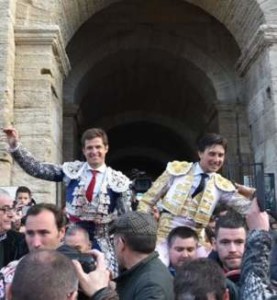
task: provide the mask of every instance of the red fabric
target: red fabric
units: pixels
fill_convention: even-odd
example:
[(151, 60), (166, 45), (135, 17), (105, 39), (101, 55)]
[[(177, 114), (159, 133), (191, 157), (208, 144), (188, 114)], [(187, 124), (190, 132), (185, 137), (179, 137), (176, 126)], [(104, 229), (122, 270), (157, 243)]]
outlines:
[(68, 217), (70, 222), (74, 223), (79, 222), (82, 220), (77, 217), (70, 215)]
[(93, 199), (93, 193), (96, 181), (96, 176), (98, 171), (96, 170), (92, 170), (92, 177), (90, 182), (87, 188), (86, 193), (86, 197), (89, 202), (91, 202)]

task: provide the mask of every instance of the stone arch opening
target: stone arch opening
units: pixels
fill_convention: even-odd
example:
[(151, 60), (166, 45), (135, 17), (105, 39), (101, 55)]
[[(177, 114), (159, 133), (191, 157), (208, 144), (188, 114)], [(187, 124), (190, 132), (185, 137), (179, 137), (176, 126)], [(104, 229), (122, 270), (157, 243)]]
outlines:
[(128, 174), (134, 167), (144, 171), (148, 174), (155, 178), (157, 176), (162, 172), (168, 162), (177, 159), (181, 160), (185, 158), (189, 160), (195, 158), (194, 152), (190, 145), (185, 141), (183, 136), (179, 136), (176, 132), (169, 128), (159, 124), (149, 121), (141, 121), (130, 122), (113, 127), (108, 131), (110, 144), (112, 150), (110, 155), (108, 155), (108, 163)]
[[(179, 8), (183, 3), (187, 3), (193, 6), (200, 8), (223, 24), (232, 35), (240, 47), (243, 48), (249, 41), (249, 37), (254, 35), (262, 24), (274, 22), (274, 0), (263, 2), (255, 0), (246, 3), (242, 3), (241, 0), (219, 1), (216, 3), (211, 3), (205, 0), (182, 0), (178, 1), (160, 0), (147, 1), (143, 0), (128, 1), (120, 0), (108, 0), (98, 1), (84, 0), (81, 5), (78, 0), (69, 2), (67, 0), (63, 0), (56, 11), (57, 13), (56, 19), (60, 25), (66, 44), (70, 41), (80, 27), (95, 14), (110, 7), (111, 5), (125, 2), (134, 7), (138, 4), (146, 5), (150, 6), (152, 11), (157, 15), (157, 11), (165, 16), (168, 16), (168, 7), (165, 8), (164, 3), (170, 2), (171, 6)], [(82, 5), (86, 9), (81, 9)], [(64, 16), (61, 19), (60, 15)]]
[[(128, 168), (139, 167), (134, 164), (139, 164), (151, 174), (156, 175), (164, 168), (167, 161), (174, 159), (183, 159), (192, 160), (196, 158), (193, 149), (196, 139), (206, 131), (222, 131), (222, 120), (219, 103), (231, 106), (236, 103), (241, 89), (240, 82), (235, 69), (235, 64), (241, 54), (238, 46), (231, 35), (222, 24), (199, 8), (181, 1), (176, 1), (177, 6), (168, 1), (159, 2), (160, 12), (155, 14), (152, 6), (143, 1), (135, 1), (134, 3), (120, 2), (110, 5), (87, 20), (71, 40), (67, 47), (67, 51), (73, 70), (65, 82), (64, 93), (65, 107), (74, 107), (72, 116), (65, 116), (65, 123), (71, 125), (64, 131), (67, 138), (70, 134), (73, 139), (65, 141), (64, 149), (70, 152), (71, 158), (65, 152), (65, 157), (72, 159), (80, 156), (80, 148), (76, 147), (76, 142), (81, 133), (88, 127), (99, 126), (107, 130), (111, 140), (111, 152), (108, 159), (111, 165), (128, 173)], [(231, 128), (232, 132), (231, 136), (236, 140), (236, 128)], [(67, 150), (75, 143), (75, 151)], [(132, 132), (136, 132), (137, 140), (133, 138)], [(169, 144), (170, 151), (164, 145)], [(151, 141), (151, 145), (146, 142)], [(135, 116), (136, 120), (131, 119)]]

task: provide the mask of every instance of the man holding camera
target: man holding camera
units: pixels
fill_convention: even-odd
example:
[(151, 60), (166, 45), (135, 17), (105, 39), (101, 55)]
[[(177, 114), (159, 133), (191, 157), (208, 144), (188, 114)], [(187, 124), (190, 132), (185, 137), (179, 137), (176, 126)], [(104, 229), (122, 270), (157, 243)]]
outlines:
[(3, 130), (6, 135), (12, 156), (23, 169), (30, 175), (41, 179), (58, 182), (63, 181), (66, 183), (66, 213), (71, 223), (75, 223), (84, 228), (89, 232), (90, 238), (95, 248), (101, 249), (106, 255), (109, 267), (116, 273), (117, 269), (117, 264), (113, 252), (113, 247), (111, 243), (108, 231), (109, 224), (119, 215), (123, 214), (131, 209), (131, 202), (130, 204), (131, 193), (129, 189), (130, 184), (130, 180), (120, 172), (106, 166), (105, 161), (109, 148), (107, 134), (101, 128), (93, 128), (86, 130), (81, 137), (82, 149), (86, 162), (77, 161), (71, 162), (66, 162), (62, 165), (60, 165), (38, 162), (19, 142), (19, 137), (17, 131), (13, 128), (6, 128)]
[(96, 270), (88, 274), (84, 273), (76, 261), (73, 262), (68, 258), (57, 251), (44, 249), (31, 252), (20, 261), (17, 267), (12, 285), (7, 290), (7, 295), (5, 299), (12, 300), (18, 299), (23, 300), (52, 299), (50, 300), (73, 300), (80, 299), (78, 291), (78, 280), (83, 289), (86, 293), (86, 299), (95, 300), (118, 300), (116, 293), (108, 287), (109, 283), (109, 273), (106, 268), (103, 254), (95, 250), (92, 254), (97, 263)]

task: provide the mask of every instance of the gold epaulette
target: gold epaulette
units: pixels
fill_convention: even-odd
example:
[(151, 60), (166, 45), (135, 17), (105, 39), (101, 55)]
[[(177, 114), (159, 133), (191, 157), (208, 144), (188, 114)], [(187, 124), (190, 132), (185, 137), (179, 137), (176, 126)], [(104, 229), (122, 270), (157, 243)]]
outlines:
[(169, 162), (167, 165), (167, 169), (166, 169), (171, 175), (175, 175), (175, 176), (187, 174), (191, 168), (193, 164), (185, 161), (179, 162), (181, 161), (172, 161), (174, 162)]
[(219, 174), (215, 174), (215, 184), (217, 188), (223, 191), (228, 192), (232, 192), (236, 190), (236, 189), (232, 182), (227, 179), (223, 177)]

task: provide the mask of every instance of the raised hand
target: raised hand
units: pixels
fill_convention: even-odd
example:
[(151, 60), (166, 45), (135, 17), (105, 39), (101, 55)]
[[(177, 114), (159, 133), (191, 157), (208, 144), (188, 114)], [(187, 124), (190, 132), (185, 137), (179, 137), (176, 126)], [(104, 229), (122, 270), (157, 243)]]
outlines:
[(246, 215), (246, 220), (249, 230), (255, 230), (253, 229), (262, 230), (268, 231), (270, 227), (269, 222), (269, 218), (267, 213), (265, 212), (261, 212), (257, 202), (257, 200), (258, 199), (254, 198), (248, 211)]
[(254, 188), (243, 185), (241, 185), (237, 183), (235, 183), (235, 187), (237, 188), (238, 193), (242, 195), (247, 198), (252, 199), (252, 197), (256, 189)]
[(7, 140), (8, 143), (11, 148), (15, 148), (18, 145), (19, 141), (19, 137), (18, 133), (16, 129), (11, 127), (6, 127), (8, 128), (3, 128), (2, 131), (6, 134)]
[(104, 254), (100, 252), (97, 250), (92, 250), (91, 255), (95, 258), (96, 262), (96, 269), (93, 271), (87, 274), (83, 271), (81, 264), (79, 262), (74, 260), (73, 262), (75, 266), (79, 280), (80, 285), (84, 293), (90, 297), (96, 293), (99, 289), (105, 288), (109, 286), (110, 278), (110, 272), (107, 270), (104, 257)]

